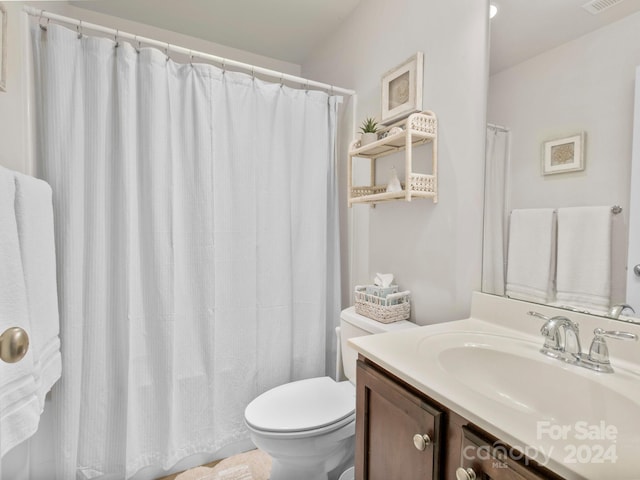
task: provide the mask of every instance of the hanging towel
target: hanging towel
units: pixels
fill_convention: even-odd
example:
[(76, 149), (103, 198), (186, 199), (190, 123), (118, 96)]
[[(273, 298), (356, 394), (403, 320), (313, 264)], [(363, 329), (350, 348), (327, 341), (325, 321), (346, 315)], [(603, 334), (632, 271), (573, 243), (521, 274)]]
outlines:
[[(26, 290), (21, 259), (18, 233), (14, 207), (15, 197), (14, 173), (0, 166), (0, 333), (11, 327), (17, 326), (23, 328), (31, 336)], [(36, 393), (37, 389), (33, 371), (33, 357), (31, 347), (24, 358), (16, 363), (10, 364), (0, 361), (0, 458), (12, 448), (32, 435), (37, 429), (41, 407)]]
[(16, 172), (15, 211), (18, 231), (31, 329), (30, 338), (33, 355), (34, 371), (38, 389), (37, 395), (43, 408), (46, 394), (61, 376), (61, 364), (55, 254), (52, 196), (51, 187), (45, 182)]
[(506, 293), (508, 297), (540, 303), (547, 303), (553, 300), (554, 295), (556, 223), (554, 209), (516, 209), (511, 212), (509, 234)]
[(559, 304), (565, 304), (603, 311), (609, 308), (611, 288), (611, 207), (577, 207), (575, 208), (563, 208), (558, 210), (558, 233), (557, 300)]

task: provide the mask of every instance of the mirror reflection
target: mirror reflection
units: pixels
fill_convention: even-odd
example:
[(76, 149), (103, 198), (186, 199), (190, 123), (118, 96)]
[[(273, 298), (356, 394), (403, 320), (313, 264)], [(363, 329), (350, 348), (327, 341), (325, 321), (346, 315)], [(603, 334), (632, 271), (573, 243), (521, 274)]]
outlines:
[[(485, 223), (482, 288), (484, 292), (569, 308), (630, 321), (640, 321), (640, 294), (633, 295), (640, 287), (640, 278), (633, 273), (634, 266), (640, 263), (640, 238), (630, 243), (628, 239), (640, 225), (634, 225), (633, 216), (640, 217), (640, 205), (633, 205), (634, 190), (640, 198), (640, 186), (631, 181), (634, 135), (634, 112), (640, 119), (640, 107), (635, 108), (636, 67), (640, 65), (640, 5), (636, 2), (621, 2), (595, 15), (582, 8), (584, 0), (526, 2), (519, 0), (499, 5), (499, 12), (491, 21), (491, 71), (488, 100), (485, 181)], [(638, 163), (634, 171), (640, 170), (640, 135), (636, 135)]]

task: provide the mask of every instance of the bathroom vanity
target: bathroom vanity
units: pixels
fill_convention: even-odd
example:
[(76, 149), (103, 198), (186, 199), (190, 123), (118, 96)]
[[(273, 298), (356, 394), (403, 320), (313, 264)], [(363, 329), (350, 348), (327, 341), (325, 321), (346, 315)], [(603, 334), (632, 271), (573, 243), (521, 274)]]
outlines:
[(356, 443), (356, 480), (418, 479), (601, 480), (607, 478), (619, 480), (637, 480), (640, 469), (640, 342), (610, 342), (612, 373), (599, 373), (540, 354), (544, 340), (540, 334), (541, 320), (526, 314), (533, 309), (546, 316), (567, 315), (580, 326), (581, 344), (588, 347), (595, 327), (640, 333), (640, 325), (626, 324), (584, 314), (570, 314), (556, 309), (479, 293), (474, 293), (471, 318), (394, 333), (351, 339), (350, 343), (358, 352)]
[(525, 459), (522, 453), (497, 439), (464, 418), (425, 395), (373, 363), (361, 358), (358, 364), (356, 470), (358, 480), (383, 480), (392, 478), (413, 479), (431, 479), (536, 480), (562, 479), (531, 459)]

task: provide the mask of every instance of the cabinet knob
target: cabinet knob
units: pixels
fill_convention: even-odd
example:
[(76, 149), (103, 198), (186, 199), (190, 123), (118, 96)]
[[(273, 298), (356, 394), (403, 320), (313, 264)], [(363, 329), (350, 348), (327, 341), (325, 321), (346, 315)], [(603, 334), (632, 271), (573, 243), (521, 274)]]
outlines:
[(456, 479), (459, 480), (476, 480), (477, 476), (472, 468), (468, 468), (466, 469), (462, 467), (459, 467), (456, 471)]
[(413, 437), (413, 442), (416, 449), (420, 451), (424, 451), (431, 443), (431, 440), (428, 434), (415, 434)]

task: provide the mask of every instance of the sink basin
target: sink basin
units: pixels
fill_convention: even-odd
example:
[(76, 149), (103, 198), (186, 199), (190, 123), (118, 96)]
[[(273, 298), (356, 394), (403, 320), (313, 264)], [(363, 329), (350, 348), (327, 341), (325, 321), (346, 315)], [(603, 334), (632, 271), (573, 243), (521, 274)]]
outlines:
[(433, 367), (430, 374), (458, 390), (474, 405), (485, 405), (502, 415), (514, 416), (537, 429), (540, 422), (550, 425), (569, 426), (573, 429), (580, 422), (585, 426), (612, 425), (617, 429), (617, 441), (626, 438), (638, 446), (638, 427), (640, 423), (640, 399), (638, 385), (640, 376), (636, 373), (620, 368), (614, 374), (602, 374), (546, 357), (539, 352), (543, 340), (536, 341), (496, 334), (473, 332), (436, 333), (424, 338), (417, 345), (419, 357)]

